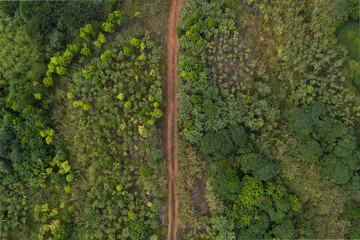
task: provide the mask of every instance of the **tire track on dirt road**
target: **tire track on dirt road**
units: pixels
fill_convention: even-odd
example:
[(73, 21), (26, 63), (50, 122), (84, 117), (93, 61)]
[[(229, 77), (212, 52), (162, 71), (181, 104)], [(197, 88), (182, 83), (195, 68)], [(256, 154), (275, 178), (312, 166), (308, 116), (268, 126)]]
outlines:
[(178, 193), (176, 179), (178, 169), (177, 156), (177, 144), (176, 140), (177, 122), (177, 85), (176, 81), (177, 77), (177, 62), (178, 40), (176, 32), (176, 28), (178, 24), (179, 14), (179, 9), (181, 4), (181, 0), (171, 0), (170, 13), (168, 25), (168, 40), (167, 47), (168, 51), (167, 60), (167, 142), (166, 140), (167, 147), (168, 169), (168, 205), (169, 203), (168, 212), (168, 229), (167, 240), (171, 240), (171, 234), (173, 240), (176, 240), (178, 216), (178, 208), (179, 204), (178, 199)]

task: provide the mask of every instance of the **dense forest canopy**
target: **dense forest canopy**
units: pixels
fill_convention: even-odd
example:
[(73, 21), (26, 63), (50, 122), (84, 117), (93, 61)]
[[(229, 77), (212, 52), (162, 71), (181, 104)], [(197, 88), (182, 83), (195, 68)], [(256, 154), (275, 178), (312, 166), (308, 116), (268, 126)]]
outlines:
[[(0, 1), (0, 239), (166, 239), (169, 223), (178, 228), (176, 238), (194, 240), (273, 239), (360, 238), (360, 62), (359, 1), (355, 0), (188, 0), (182, 1), (177, 28), (170, 23), (174, 0), (91, 0), (83, 1)], [(165, 47), (174, 43), (167, 33), (172, 26), (177, 35), (177, 86), (170, 95), (166, 63), (172, 57)], [(177, 93), (173, 137), (166, 134), (169, 114), (166, 110)], [(166, 160), (173, 152), (178, 160), (175, 176), (166, 176), (169, 166)], [(179, 216), (167, 214), (173, 204), (172, 197), (179, 201)], [(168, 192), (169, 179), (176, 182), (178, 188), (174, 193)], [(171, 137), (175, 138), (170, 153), (165, 141)]]

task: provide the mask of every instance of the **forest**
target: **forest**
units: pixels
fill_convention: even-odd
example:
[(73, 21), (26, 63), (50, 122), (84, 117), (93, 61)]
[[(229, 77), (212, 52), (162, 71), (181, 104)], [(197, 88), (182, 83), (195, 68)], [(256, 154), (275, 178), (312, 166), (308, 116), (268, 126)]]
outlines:
[[(31, 1), (0, 1), (0, 240), (42, 239), (207, 240), (264, 239), (360, 239), (360, 2), (356, 0), (140, 0)], [(169, 78), (175, 73), (175, 83)]]

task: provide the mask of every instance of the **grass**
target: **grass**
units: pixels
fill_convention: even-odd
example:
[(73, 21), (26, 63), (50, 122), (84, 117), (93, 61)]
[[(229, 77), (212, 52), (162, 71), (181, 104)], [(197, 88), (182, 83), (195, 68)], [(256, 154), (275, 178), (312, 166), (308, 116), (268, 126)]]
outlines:
[[(68, 89), (67, 82), (71, 81), (72, 75), (68, 74), (64, 77), (62, 77), (61, 82), (51, 100), (54, 106), (52, 113), (52, 119), (57, 130), (58, 136), (57, 143), (62, 143), (70, 153), (69, 161), (76, 174), (75, 182), (72, 185), (72, 195), (69, 200), (75, 205), (75, 221), (74, 225), (84, 226), (87, 221), (84, 214), (81, 210), (87, 202), (87, 194), (84, 190), (89, 184), (88, 179), (89, 171), (94, 168), (88, 160), (82, 158), (78, 153), (83, 152), (78, 149), (80, 146), (74, 144), (74, 137), (78, 127), (78, 123), (72, 114), (71, 108), (67, 103), (66, 93), (71, 90)], [(108, 49), (119, 48), (120, 43), (125, 39), (128, 39), (140, 32), (146, 31), (150, 31), (150, 35), (157, 45), (160, 45), (163, 50), (162, 52), (166, 53), (167, 21), (170, 4), (168, 1), (140, 0), (124, 0), (121, 5), (120, 9), (123, 10), (132, 18), (136, 12), (140, 12), (139, 16), (125, 25), (121, 25), (120, 32), (109, 36), (108, 41), (101, 49)], [(163, 86), (166, 86), (166, 54), (162, 55), (162, 63), (161, 74), (163, 77)], [(86, 57), (83, 62), (72, 65), (71, 73), (78, 71), (87, 63)], [(154, 231), (159, 235), (160, 239), (165, 239), (166, 233), (166, 225)], [(166, 169), (166, 159), (165, 150), (162, 150), (163, 153), (162, 158), (165, 162), (162, 170), (165, 175)], [(164, 117), (160, 128), (165, 129), (166, 120)], [(165, 191), (160, 195), (167, 196), (167, 188), (165, 187), (160, 191)], [(161, 139), (165, 139), (165, 130), (159, 134)], [(167, 204), (167, 198), (164, 197), (162, 205)], [(99, 55), (101, 51), (96, 51), (94, 55)], [(166, 91), (163, 91), (163, 97), (165, 100)], [(75, 238), (78, 236), (71, 236)]]

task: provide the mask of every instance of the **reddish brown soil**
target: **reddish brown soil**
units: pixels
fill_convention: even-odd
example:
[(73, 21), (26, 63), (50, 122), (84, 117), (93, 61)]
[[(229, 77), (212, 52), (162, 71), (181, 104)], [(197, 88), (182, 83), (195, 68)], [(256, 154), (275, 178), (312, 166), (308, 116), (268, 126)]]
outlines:
[(179, 204), (178, 199), (178, 192), (176, 182), (176, 178), (178, 169), (177, 156), (176, 129), (177, 131), (177, 86), (176, 82), (177, 74), (177, 62), (178, 40), (176, 32), (176, 27), (178, 24), (180, 4), (181, 0), (171, 0), (170, 13), (168, 25), (168, 42), (167, 49), (168, 47), (167, 64), (167, 147), (168, 169), (168, 205), (169, 203), (168, 212), (168, 231), (167, 240), (171, 240), (171, 234), (173, 240), (176, 240), (178, 216), (178, 208)]

